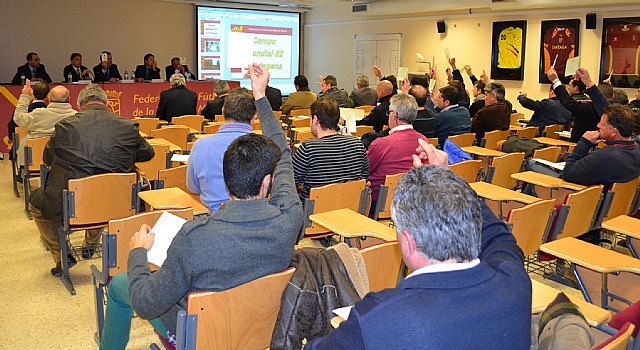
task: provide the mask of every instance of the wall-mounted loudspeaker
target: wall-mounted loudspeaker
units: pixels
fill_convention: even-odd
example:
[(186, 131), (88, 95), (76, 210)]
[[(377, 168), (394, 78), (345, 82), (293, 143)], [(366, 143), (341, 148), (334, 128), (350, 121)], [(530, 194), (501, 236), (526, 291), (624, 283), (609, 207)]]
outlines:
[(596, 29), (596, 20), (597, 22), (596, 14), (594, 13), (588, 13), (586, 16), (586, 29)]
[(438, 21), (437, 22), (437, 29), (439, 34), (445, 33), (446, 29), (445, 25), (445, 21), (444, 20), (440, 20)]

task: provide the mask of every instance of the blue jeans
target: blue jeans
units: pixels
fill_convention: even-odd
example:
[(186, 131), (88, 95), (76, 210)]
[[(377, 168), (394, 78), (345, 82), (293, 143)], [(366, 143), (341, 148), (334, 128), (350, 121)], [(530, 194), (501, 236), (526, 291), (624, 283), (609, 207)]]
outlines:
[[(127, 273), (119, 273), (111, 279), (108, 289), (108, 294), (105, 321), (101, 337), (100, 349), (112, 350), (113, 349), (125, 349), (129, 339), (132, 315), (133, 311), (129, 297), (128, 284), (129, 282)], [(156, 331), (160, 334), (166, 337), (167, 330), (158, 317), (149, 321)]]

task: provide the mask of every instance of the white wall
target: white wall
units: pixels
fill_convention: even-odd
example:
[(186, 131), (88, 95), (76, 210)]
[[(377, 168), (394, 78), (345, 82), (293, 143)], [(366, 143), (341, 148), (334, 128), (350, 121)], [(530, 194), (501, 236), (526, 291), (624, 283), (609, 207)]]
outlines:
[[(460, 69), (466, 64), (471, 65), (475, 74), (479, 76), (483, 69), (490, 72), (492, 21), (527, 20), (527, 27), (525, 57), (525, 75), (523, 81), (499, 81), (507, 87), (507, 99), (511, 100), (519, 111), (526, 111), (517, 103), (516, 98), (519, 91), (527, 92), (530, 97), (537, 99), (548, 97), (548, 85), (538, 83), (541, 21), (545, 20), (577, 18), (581, 20), (580, 47), (581, 65), (590, 71), (595, 82), (599, 73), (602, 25), (602, 18), (629, 17), (640, 10), (640, 6), (632, 5), (625, 10), (612, 8), (590, 9), (590, 11), (548, 10), (515, 14), (492, 14), (444, 16), (447, 26), (447, 32), (443, 35), (437, 34), (436, 21), (444, 17), (414, 17), (398, 19), (370, 19), (352, 15), (350, 20), (345, 19), (344, 13), (350, 10), (350, 5), (338, 11), (327, 8), (310, 12), (306, 29), (305, 73), (311, 79), (315, 79), (316, 75), (334, 74), (337, 78), (339, 87), (351, 90), (354, 84), (354, 34), (403, 33), (403, 64), (411, 71), (426, 71), (427, 65), (416, 63), (415, 52), (420, 52), (429, 60), (435, 55), (439, 76), (446, 77), (444, 72), (448, 65), (443, 48), (449, 48), (451, 55), (457, 59), (457, 65)], [(585, 30), (585, 14), (592, 11), (598, 13), (597, 30)], [(631, 100), (635, 97), (635, 89), (625, 89)], [(471, 83), (463, 72), (469, 91)], [(387, 74), (397, 74), (397, 72), (383, 72)], [(334, 20), (338, 15), (341, 20)]]
[(177, 56), (184, 56), (191, 70), (195, 70), (195, 30), (194, 26), (195, 10), (192, 4), (147, 0), (0, 0), (0, 82), (10, 82), (18, 66), (26, 64), (25, 55), (31, 51), (38, 53), (49, 74), (55, 83), (63, 80), (62, 69), (70, 63), (69, 58), (72, 52), (80, 52), (83, 56), (83, 64), (92, 69), (99, 61), (99, 53), (104, 49), (112, 52), (114, 63), (118, 65), (121, 75), (126, 69), (130, 74), (137, 64), (143, 64), (143, 56), (147, 53), (153, 53), (164, 78), (164, 67), (170, 64), (170, 58)]

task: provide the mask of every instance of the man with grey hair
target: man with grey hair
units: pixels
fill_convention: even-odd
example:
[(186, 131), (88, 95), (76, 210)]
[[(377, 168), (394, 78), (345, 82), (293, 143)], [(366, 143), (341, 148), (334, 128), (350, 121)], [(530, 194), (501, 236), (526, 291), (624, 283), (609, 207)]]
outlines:
[(186, 115), (195, 115), (197, 106), (197, 94), (193, 91), (187, 89), (185, 77), (181, 74), (173, 74), (170, 79), (171, 88), (162, 92), (161, 92), (157, 110), (156, 113), (156, 117), (171, 123), (172, 118), (174, 117)]
[(369, 87), (369, 78), (365, 75), (359, 75), (356, 81), (357, 83), (357, 89), (354, 89), (349, 97), (353, 100), (356, 107), (366, 105), (375, 106), (378, 98), (376, 90)]
[(412, 156), (418, 146), (418, 139), (428, 140), (413, 128), (413, 123), (416, 119), (418, 111), (418, 105), (415, 98), (411, 95), (402, 93), (393, 96), (390, 100), (390, 105), (388, 113), (389, 136), (375, 139), (370, 145), (367, 152), (370, 168), (370, 177), (372, 193), (372, 210), (374, 210), (377, 202), (379, 190), (380, 186), (384, 184), (386, 176), (406, 172), (412, 167)]
[[(50, 102), (47, 108), (38, 108), (29, 112), (29, 104), (34, 91), (31, 87), (29, 79), (23, 88), (15, 110), (14, 119), (17, 125), (26, 130), (26, 135), (20, 142), (18, 157), (20, 166), (25, 164), (24, 148), (28, 139), (49, 136), (54, 132), (54, 125), (61, 120), (67, 117), (72, 116), (76, 113), (69, 102), (69, 92), (66, 87), (59, 85), (50, 90), (48, 95)], [(38, 90), (43, 90), (48, 91), (47, 83), (43, 82), (34, 87)], [(39, 99), (45, 99), (42, 95)]]
[(227, 82), (223, 80), (218, 80), (214, 82), (214, 94), (215, 98), (207, 103), (201, 113), (205, 118), (213, 120), (216, 115), (223, 115), (222, 108), (224, 104), (225, 98), (228, 94), (230, 90), (229, 86)]
[(472, 121), (471, 132), (476, 133), (476, 139), (480, 141), (484, 136), (485, 132), (497, 130), (509, 130), (510, 118), (512, 111), (512, 105), (509, 101), (505, 99), (505, 86), (499, 83), (492, 82), (486, 85), (485, 90), (485, 106), (478, 111)]
[(529, 349), (531, 340), (531, 282), (523, 266), (524, 256), (511, 232), (477, 197), (466, 181), (446, 168), (447, 156), (420, 139), (419, 155), (414, 155), (414, 168), (401, 178), (395, 190), (392, 205), (392, 217), (395, 224), (399, 249), (405, 264), (413, 272), (394, 288), (368, 294), (353, 307), (347, 320), (326, 337), (312, 340), (304, 349), (409, 349), (414, 347), (440, 349)]
[[(98, 85), (91, 84), (80, 91), (77, 101), (81, 111), (74, 115), (64, 118), (55, 125), (55, 130), (44, 151), (43, 160), (50, 168), (47, 180), (40, 188), (33, 191), (29, 198), (30, 210), (44, 242), (48, 246), (56, 265), (50, 272), (55, 276), (62, 276), (61, 257), (61, 245), (57, 229), (62, 221), (62, 190), (67, 188), (68, 180), (106, 173), (124, 173), (133, 172), (135, 167), (134, 163), (150, 160), (154, 156), (153, 148), (140, 136), (137, 124), (112, 112), (107, 106), (107, 95)], [(86, 232), (82, 256), (89, 259), (92, 255), (101, 238), (101, 229), (93, 229)], [(67, 258), (69, 268), (76, 264), (76, 259), (70, 254)]]

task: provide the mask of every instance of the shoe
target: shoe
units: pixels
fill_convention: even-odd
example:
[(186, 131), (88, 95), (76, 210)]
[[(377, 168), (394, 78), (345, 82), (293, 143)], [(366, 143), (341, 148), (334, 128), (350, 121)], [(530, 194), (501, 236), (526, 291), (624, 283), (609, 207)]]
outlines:
[[(55, 267), (50, 270), (51, 274), (56, 277), (58, 277), (62, 276), (63, 271), (61, 262), (58, 262)], [(68, 267), (69, 269), (76, 265), (77, 263), (76, 258), (69, 254), (67, 257)]]
[(88, 246), (83, 246), (82, 249), (82, 254), (81, 254), (83, 259), (90, 259), (92, 258), (96, 251), (96, 247), (92, 245)]

